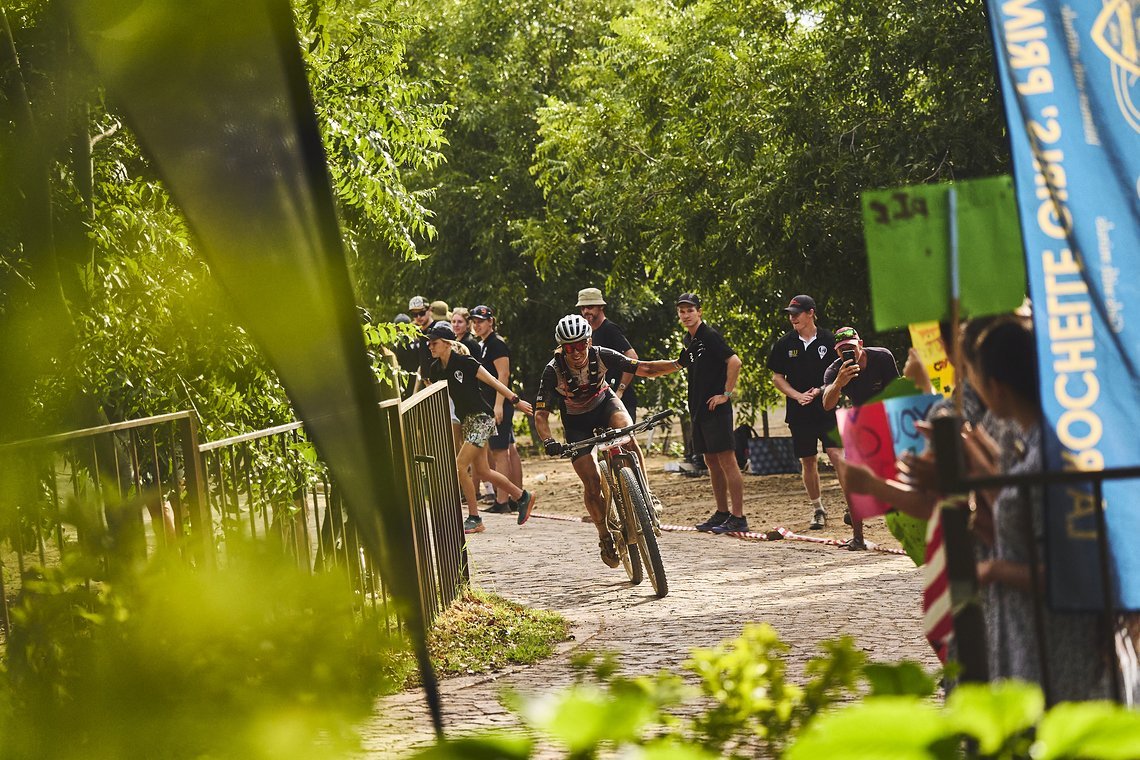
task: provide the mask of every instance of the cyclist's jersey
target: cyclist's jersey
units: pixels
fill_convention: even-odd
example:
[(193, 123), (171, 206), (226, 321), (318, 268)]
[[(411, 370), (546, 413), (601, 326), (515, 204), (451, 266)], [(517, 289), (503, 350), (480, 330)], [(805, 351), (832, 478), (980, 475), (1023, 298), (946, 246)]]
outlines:
[(535, 410), (554, 411), (564, 402), (566, 414), (583, 414), (596, 408), (607, 398), (616, 397), (605, 378), (609, 371), (635, 372), (639, 362), (611, 349), (591, 346), (586, 364), (580, 371), (568, 367), (560, 347), (544, 369), (534, 406)]

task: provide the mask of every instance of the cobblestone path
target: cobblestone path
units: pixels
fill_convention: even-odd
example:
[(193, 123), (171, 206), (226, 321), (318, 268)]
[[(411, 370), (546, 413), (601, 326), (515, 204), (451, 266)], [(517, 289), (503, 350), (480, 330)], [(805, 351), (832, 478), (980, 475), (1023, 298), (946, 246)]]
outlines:
[[(663, 533), (660, 542), (671, 589), (667, 598), (656, 600), (647, 581), (631, 588), (622, 569), (605, 568), (597, 555), (596, 532), (593, 525), (536, 518), (519, 528), (510, 515), (485, 517), (487, 532), (471, 537), (474, 584), (527, 605), (559, 611), (573, 623), (573, 638), (544, 662), (487, 676), (450, 678), (441, 683), (446, 729), (449, 736), (484, 727), (516, 726), (515, 718), (498, 704), (498, 695), (505, 686), (531, 694), (570, 684), (569, 654), (580, 648), (618, 652), (625, 673), (636, 674), (678, 668), (693, 647), (709, 647), (738, 635), (745, 623), (770, 622), (789, 645), (789, 674), (797, 678), (818, 640), (850, 633), (873, 660), (915, 659), (932, 668), (938, 664), (921, 634), (920, 571), (905, 557), (872, 552), (850, 552), (827, 546), (790, 541), (760, 542), (692, 533)], [(368, 757), (394, 757), (433, 739), (423, 698), (415, 691), (378, 699), (373, 718), (362, 728)]]

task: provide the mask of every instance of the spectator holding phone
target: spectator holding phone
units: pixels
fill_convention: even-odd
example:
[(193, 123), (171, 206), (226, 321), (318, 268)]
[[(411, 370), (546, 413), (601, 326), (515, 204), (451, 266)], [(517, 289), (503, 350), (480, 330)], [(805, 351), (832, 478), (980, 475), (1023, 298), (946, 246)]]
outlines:
[[(869, 401), (883, 390), (891, 381), (900, 376), (893, 354), (888, 349), (879, 347), (865, 347), (856, 330), (851, 327), (843, 327), (835, 332), (835, 349), (839, 356), (824, 372), (823, 408), (827, 410), (834, 410), (838, 405), (840, 398), (845, 395), (853, 406), (859, 406)], [(850, 516), (853, 538), (843, 545), (850, 550), (865, 550), (861, 520)]]

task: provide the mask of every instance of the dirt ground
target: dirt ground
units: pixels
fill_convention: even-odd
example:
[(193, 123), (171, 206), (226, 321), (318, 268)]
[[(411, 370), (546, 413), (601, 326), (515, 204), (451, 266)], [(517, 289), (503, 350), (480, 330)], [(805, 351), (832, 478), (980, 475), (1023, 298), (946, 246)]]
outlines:
[[(844, 501), (836, 477), (825, 456), (820, 454), (822, 498), (829, 517), (824, 530), (809, 530), (812, 512), (799, 474), (757, 476), (746, 473), (742, 475), (744, 483), (744, 510), (751, 531), (761, 533), (780, 527), (808, 536), (841, 540), (851, 537), (851, 528), (843, 523)], [(668, 525), (691, 526), (703, 521), (715, 508), (709, 475), (694, 477), (664, 470), (666, 463), (681, 463), (681, 458), (653, 452), (648, 458), (648, 475), (650, 486), (665, 506), (662, 521)], [(539, 496), (536, 512), (566, 516), (587, 516), (582, 499), (582, 487), (568, 460), (523, 454), (524, 486)], [(864, 523), (865, 539), (884, 548), (899, 549), (899, 543), (888, 531), (881, 516)], [(773, 422), (770, 431), (772, 436), (785, 436), (789, 433), (782, 423)], [(675, 425), (669, 439), (679, 441), (679, 428)], [(664, 437), (657, 431), (655, 448), (659, 449)], [(782, 420), (782, 410), (771, 415), (772, 420)], [(647, 434), (638, 436), (645, 450)], [(553, 433), (558, 438), (561, 431), (554, 429)], [(520, 440), (520, 451), (526, 448)]]

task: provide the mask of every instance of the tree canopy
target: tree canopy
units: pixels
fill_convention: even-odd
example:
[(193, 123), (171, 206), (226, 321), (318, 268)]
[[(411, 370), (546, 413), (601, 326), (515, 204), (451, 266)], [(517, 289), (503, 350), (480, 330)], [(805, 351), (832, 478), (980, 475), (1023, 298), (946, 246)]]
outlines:
[[(975, 177), (1005, 171), (1007, 155), (982, 4), (977, 0), (940, 4), (895, 0), (872, 4), (841, 0), (702, 0), (659, 4), (633, 0), (384, 0), (297, 0), (294, 9), (359, 297), (380, 320), (390, 319), (416, 294), (458, 305), (493, 305), (515, 354), (516, 379), (532, 390), (552, 345), (551, 328), (584, 286), (602, 287), (617, 321), (643, 356), (673, 355), (680, 338), (672, 303), (678, 292), (696, 290), (706, 298), (705, 314), (744, 358), (743, 395), (751, 403), (775, 400), (763, 364), (769, 345), (787, 326), (779, 309), (797, 292), (815, 295), (825, 324), (869, 325), (868, 289), (859, 204), (862, 189)], [(3, 307), (59, 292), (70, 337), (62, 340), (80, 390), (123, 416), (194, 406), (221, 431), (277, 422), (287, 408), (276, 382), (216, 298), (178, 212), (111, 104), (85, 79), (53, 1), (27, 0), (7, 5), (12, 54), (3, 56), (4, 135), (33, 128), (44, 150), (40, 170), (49, 186), (54, 265), (38, 269), (18, 229), (0, 223)], [(5, 160), (4, 219), (12, 220), (31, 197), (10, 151)], [(50, 382), (36, 393), (44, 415), (68, 394)]]
[(491, 302), (514, 320), (507, 337), (522, 348), (523, 379), (532, 380), (550, 346), (549, 326), (571, 307), (578, 287), (602, 286), (642, 355), (673, 350), (678, 332), (671, 299), (692, 289), (706, 296), (706, 318), (720, 325), (745, 362), (745, 398), (755, 402), (775, 398), (763, 366), (769, 344), (787, 327), (779, 309), (797, 292), (814, 294), (826, 323), (869, 325), (869, 300), (859, 202), (860, 190), (987, 175), (1005, 170), (1007, 153), (991, 70), (991, 56), (982, 3), (933, 4), (902, 0), (883, 3), (702, 0), (682, 3), (579, 2), (531, 3), (480, 0), (445, 5), (409, 50), (410, 67), (435, 80), (454, 111), (446, 126), (447, 160), (423, 179), (436, 188), (439, 238), (420, 244), (428, 260), (401, 268), (388, 282), (403, 294)]

